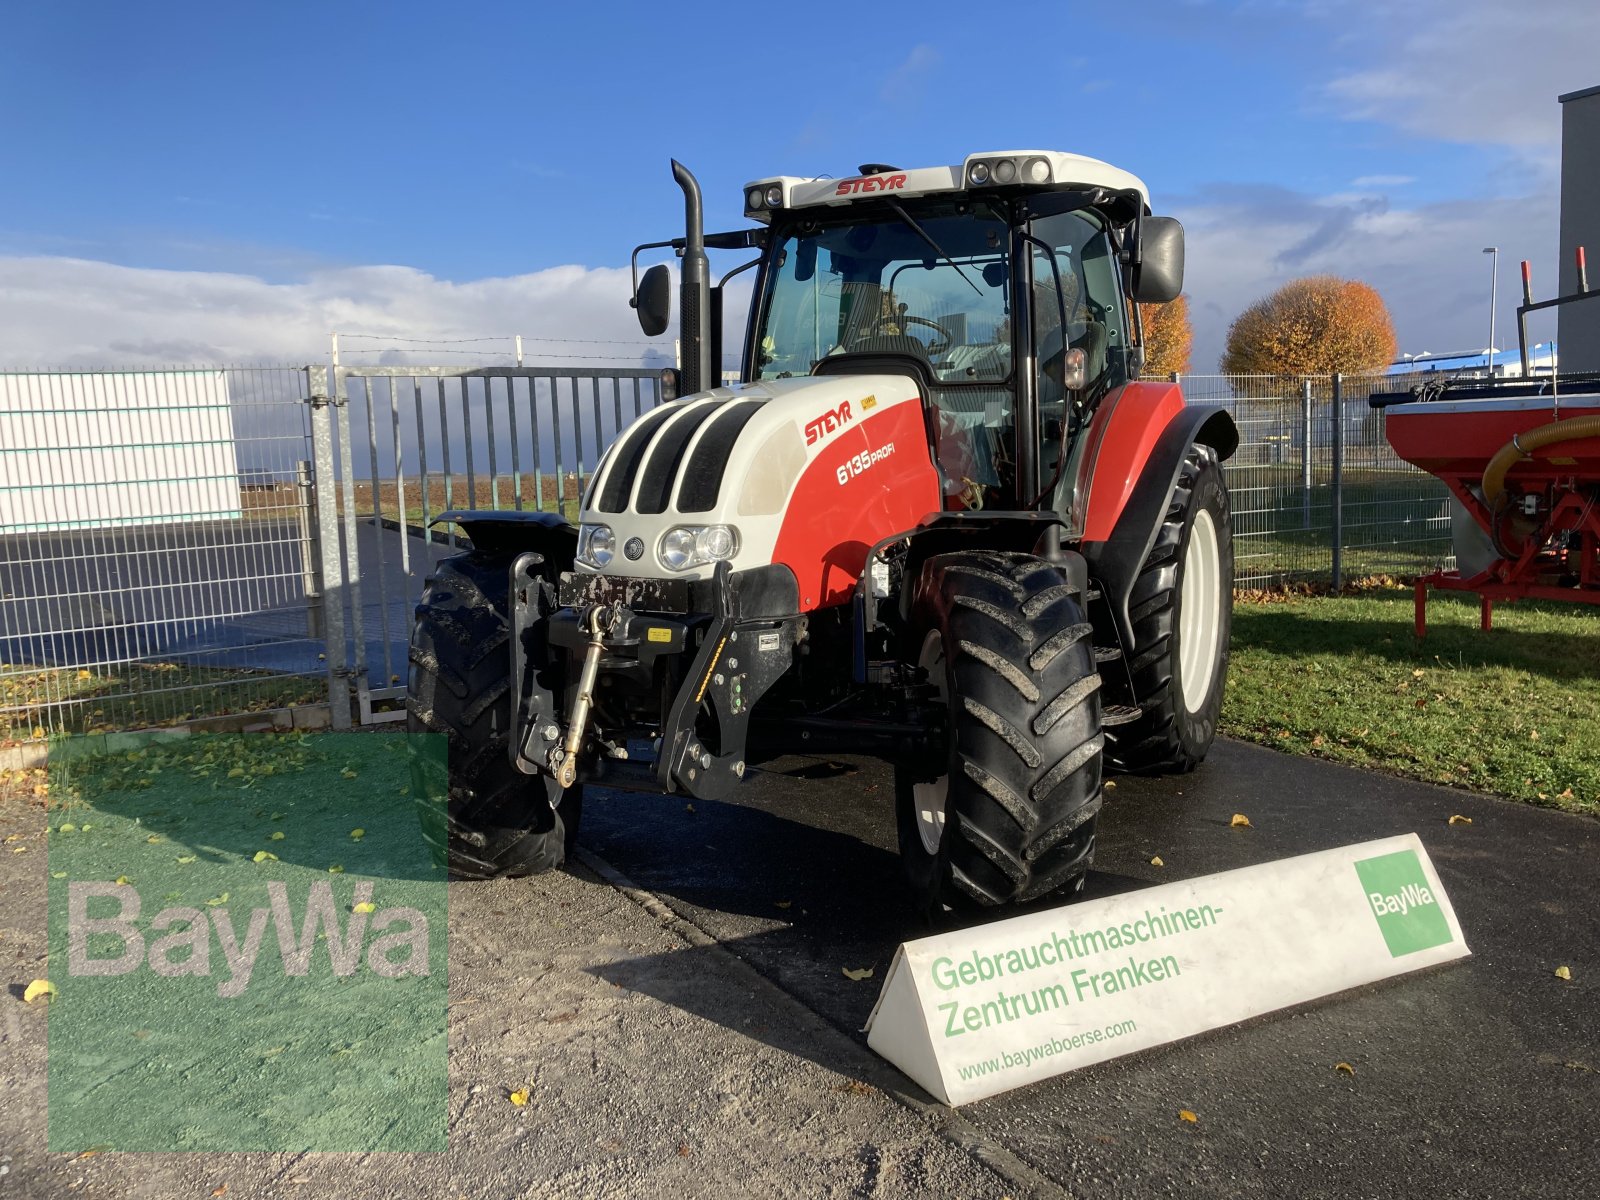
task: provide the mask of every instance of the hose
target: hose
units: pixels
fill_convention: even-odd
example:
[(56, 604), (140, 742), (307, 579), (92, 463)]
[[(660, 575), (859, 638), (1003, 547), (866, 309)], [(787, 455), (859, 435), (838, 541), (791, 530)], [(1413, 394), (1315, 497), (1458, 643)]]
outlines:
[(1600, 437), (1600, 416), (1584, 416), (1551, 422), (1515, 436), (1491, 458), (1481, 479), (1485, 505), (1492, 511), (1505, 489), (1505, 476), (1518, 461), (1532, 457), (1533, 451), (1556, 443), (1590, 437)]

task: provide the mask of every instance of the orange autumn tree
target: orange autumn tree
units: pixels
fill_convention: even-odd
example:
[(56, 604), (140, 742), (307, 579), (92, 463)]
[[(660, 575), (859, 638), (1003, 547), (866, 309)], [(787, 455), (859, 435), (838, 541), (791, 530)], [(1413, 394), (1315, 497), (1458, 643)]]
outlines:
[(1193, 332), (1189, 317), (1188, 296), (1181, 293), (1174, 301), (1164, 304), (1140, 303), (1138, 307), (1143, 331), (1145, 356), (1142, 372), (1146, 377), (1165, 376), (1190, 370)]
[(1245, 310), (1231, 325), (1220, 367), (1224, 374), (1296, 376), (1342, 373), (1379, 373), (1395, 359), (1397, 342), (1390, 316), (1379, 293), (1363, 282), (1322, 275), (1293, 280)]

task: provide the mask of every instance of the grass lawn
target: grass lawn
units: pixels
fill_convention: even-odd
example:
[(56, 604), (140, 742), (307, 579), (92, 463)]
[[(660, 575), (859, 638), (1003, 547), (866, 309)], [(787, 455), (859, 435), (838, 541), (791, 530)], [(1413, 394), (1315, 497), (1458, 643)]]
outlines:
[(1386, 587), (1346, 596), (1279, 596), (1235, 602), (1230, 673), (1222, 723), (1223, 733), (1260, 744), (1572, 811), (1600, 815), (1600, 612), (1586, 605), (1524, 602), (1495, 608), (1493, 631), (1479, 631), (1477, 598), (1434, 593), (1429, 604), (1428, 637), (1420, 642), (1414, 637), (1411, 589)]

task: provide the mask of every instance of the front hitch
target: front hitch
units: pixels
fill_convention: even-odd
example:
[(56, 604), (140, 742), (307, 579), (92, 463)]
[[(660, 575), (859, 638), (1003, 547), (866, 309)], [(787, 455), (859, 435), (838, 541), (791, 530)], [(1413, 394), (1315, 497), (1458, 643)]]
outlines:
[(576, 782), (578, 758), (593, 702), (593, 695), (601, 657), (605, 649), (605, 639), (615, 631), (621, 619), (620, 609), (599, 603), (580, 615), (580, 627), (588, 633), (588, 640), (577, 686), (577, 692), (564, 744), (552, 748), (549, 753), (550, 772), (564, 791)]

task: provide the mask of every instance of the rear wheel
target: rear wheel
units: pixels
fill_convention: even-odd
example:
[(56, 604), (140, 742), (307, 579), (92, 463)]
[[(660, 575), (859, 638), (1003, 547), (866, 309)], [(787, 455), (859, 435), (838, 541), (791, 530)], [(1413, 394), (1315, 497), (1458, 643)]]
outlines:
[(1135, 702), (1143, 710), (1138, 720), (1113, 730), (1106, 757), (1115, 769), (1131, 772), (1189, 771), (1204, 759), (1215, 737), (1224, 693), (1231, 626), (1233, 555), (1229, 502), (1219, 463), (1213, 448), (1198, 444), (1188, 450), (1158, 536), (1134, 585), (1129, 601), (1134, 643), (1129, 654)]
[(966, 551), (938, 556), (926, 563), (913, 600), (914, 644), (911, 652), (949, 704), (949, 748), (937, 774), (908, 763), (896, 767), (897, 811), (901, 856), (919, 907), (932, 916), (944, 907), (1026, 901), (1080, 887), (1092, 859), (1096, 815), (1101, 805), (1101, 751), (1099, 686), (1090, 633), (1076, 590), (1058, 568), (1028, 555)]
[[(577, 834), (582, 802), (581, 787), (560, 790), (550, 777), (524, 775), (507, 757), (512, 717), (509, 605), (511, 556), (472, 553), (445, 560), (425, 588), (411, 639), (407, 711), (410, 730), (444, 734), (448, 753), (446, 786), (420, 777), (413, 782), (426, 840), (454, 873), (470, 878), (528, 875), (556, 868), (569, 856)], [(431, 755), (414, 756), (414, 771), (427, 771)], [(427, 797), (447, 796), (443, 810)]]

